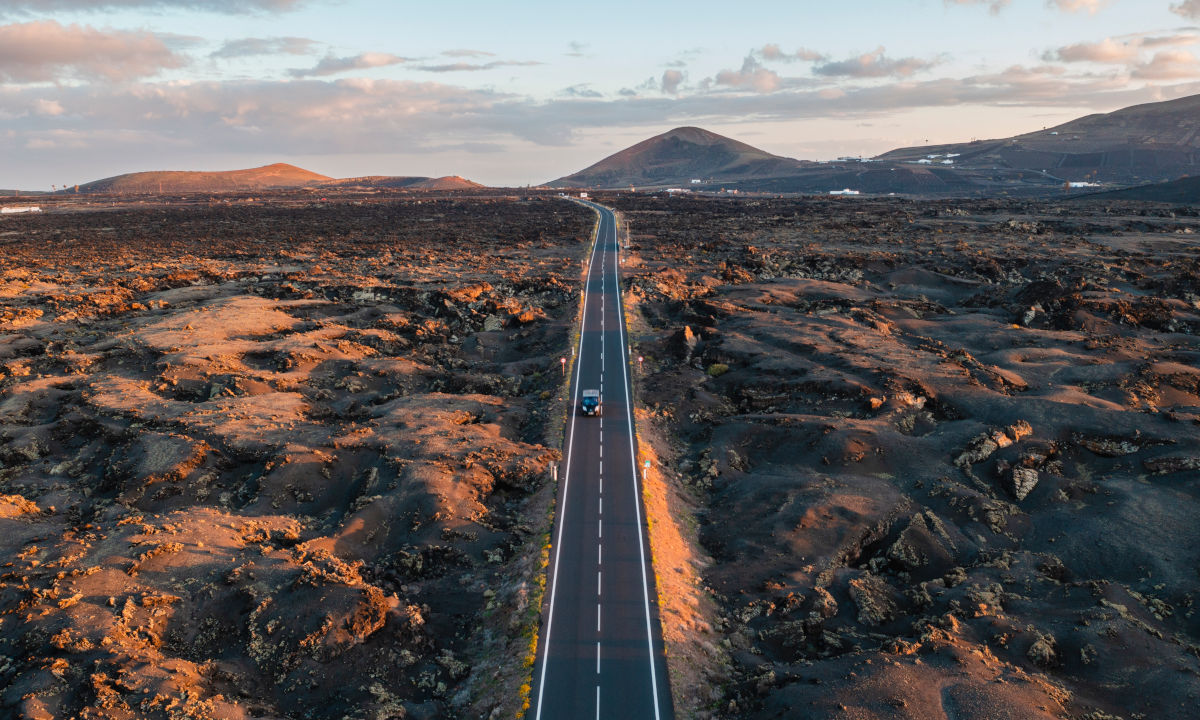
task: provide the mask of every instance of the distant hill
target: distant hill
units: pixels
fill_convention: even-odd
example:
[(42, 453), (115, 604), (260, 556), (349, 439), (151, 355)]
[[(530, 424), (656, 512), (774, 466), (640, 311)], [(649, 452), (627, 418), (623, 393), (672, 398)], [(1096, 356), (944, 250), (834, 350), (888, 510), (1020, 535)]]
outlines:
[(955, 169), (1023, 171), (1037, 173), (1063, 181), (1092, 181), (1129, 184), (1163, 180), (1200, 172), (1200, 94), (1170, 101), (1138, 105), (1104, 114), (1094, 114), (1054, 127), (1009, 138), (896, 149), (874, 159), (888, 163), (916, 163), (924, 160), (936, 166), (950, 160)]
[(427, 177), (413, 176), (364, 176), (351, 178), (329, 179), (319, 184), (323, 188), (371, 188), (375, 189), (388, 188), (409, 188), (431, 179)]
[(709, 131), (694, 127), (681, 127), (648, 139), (606, 158), (583, 170), (548, 183), (552, 187), (614, 188), (680, 185), (686, 187), (694, 178), (711, 182), (736, 182), (741, 180), (782, 177), (794, 174), (806, 167), (808, 163), (775, 155)]
[(1123, 200), (1180, 204), (1200, 204), (1200, 177), (1186, 177), (1177, 180), (1091, 194), (1080, 198), (1080, 200)]
[(156, 171), (131, 173), (95, 181), (78, 186), (78, 193), (126, 193), (133, 194), (219, 192), (303, 187), (327, 181), (329, 177), (315, 173), (285, 163), (277, 163), (261, 167), (243, 170), (206, 172), (188, 171)]
[(447, 176), (436, 178), (413, 176), (365, 176), (361, 177), (329, 180), (321, 183), (321, 187), (336, 188), (405, 189), (443, 191), (476, 189), (487, 187), (458, 176)]
[(466, 179), (460, 176), (444, 176), (437, 178), (430, 178), (413, 187), (420, 189), (441, 191), (458, 190), (467, 190), (485, 188), (486, 186)]

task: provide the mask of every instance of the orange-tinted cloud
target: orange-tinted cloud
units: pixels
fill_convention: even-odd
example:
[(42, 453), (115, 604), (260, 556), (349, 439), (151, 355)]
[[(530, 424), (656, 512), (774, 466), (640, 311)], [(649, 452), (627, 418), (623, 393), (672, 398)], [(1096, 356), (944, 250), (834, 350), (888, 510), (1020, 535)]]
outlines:
[(52, 19), (0, 26), (0, 80), (19, 83), (59, 81), (69, 79), (121, 81), (152, 76), (165, 69), (181, 67), (187, 63), (186, 59), (172, 52), (160, 37), (145, 31), (103, 31), (92, 27), (73, 24), (65, 26)]

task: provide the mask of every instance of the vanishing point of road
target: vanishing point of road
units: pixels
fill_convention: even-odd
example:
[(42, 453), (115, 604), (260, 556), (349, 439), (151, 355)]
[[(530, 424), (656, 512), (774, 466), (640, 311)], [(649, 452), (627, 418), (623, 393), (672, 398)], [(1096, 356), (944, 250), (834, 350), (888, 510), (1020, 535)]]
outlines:
[[(587, 203), (601, 217), (586, 274), (581, 334), (570, 390), (570, 411), (549, 570), (549, 585), (538, 652), (530, 717), (539, 720), (674, 720), (636, 458), (628, 349), (619, 282), (619, 252), (614, 214), (603, 206)], [(596, 418), (579, 416), (579, 392), (590, 387), (601, 390), (602, 414)]]

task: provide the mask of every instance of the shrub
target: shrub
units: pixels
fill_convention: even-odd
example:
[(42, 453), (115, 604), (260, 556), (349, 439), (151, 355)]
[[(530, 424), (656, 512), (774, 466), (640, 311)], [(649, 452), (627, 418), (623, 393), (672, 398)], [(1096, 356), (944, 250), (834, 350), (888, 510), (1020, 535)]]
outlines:
[(712, 363), (707, 370), (707, 374), (712, 377), (718, 377), (728, 372), (730, 369), (727, 364), (719, 363)]

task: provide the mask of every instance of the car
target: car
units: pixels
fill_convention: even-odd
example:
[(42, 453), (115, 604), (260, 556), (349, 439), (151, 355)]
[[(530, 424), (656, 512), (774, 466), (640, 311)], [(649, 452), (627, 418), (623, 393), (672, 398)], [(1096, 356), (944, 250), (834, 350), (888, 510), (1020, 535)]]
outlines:
[(584, 415), (597, 415), (601, 414), (601, 403), (599, 390), (594, 389), (587, 389), (582, 391), (581, 410)]

